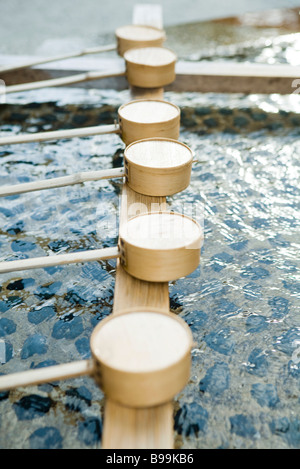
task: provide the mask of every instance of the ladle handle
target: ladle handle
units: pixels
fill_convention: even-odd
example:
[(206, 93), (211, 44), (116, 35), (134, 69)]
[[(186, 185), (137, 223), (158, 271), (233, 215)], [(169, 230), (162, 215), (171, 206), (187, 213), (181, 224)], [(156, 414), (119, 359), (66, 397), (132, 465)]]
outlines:
[(116, 49), (116, 44), (109, 44), (109, 45), (97, 47), (88, 48), (72, 53), (61, 55), (43, 58), (13, 65), (3, 66), (5, 67), (0, 67), (0, 73), (5, 73), (30, 67), (32, 67), (43, 64), (53, 62), (64, 60), (72, 58), (79, 57), (90, 54), (96, 54), (104, 52), (111, 51)]
[(19, 387), (27, 386), (66, 379), (86, 375), (92, 375), (94, 370), (94, 362), (91, 358), (87, 360), (82, 360), (69, 363), (45, 367), (32, 370), (24, 371), (0, 376), (0, 391), (5, 391)]
[(77, 137), (86, 137), (96, 135), (108, 134), (113, 133), (120, 133), (120, 128), (118, 124), (114, 124), (110, 125), (105, 125), (80, 128), (63, 130), (51, 131), (17, 135), (5, 137), (0, 138), (0, 145), (5, 145), (25, 143), (38, 142), (61, 139), (67, 139)]
[(0, 274), (4, 273), (27, 270), (39, 268), (44, 268), (54, 266), (93, 261), (105, 260), (120, 257), (120, 252), (118, 246), (114, 247), (85, 251), (80, 251), (73, 253), (50, 256), (39, 257), (28, 259), (0, 262)]
[(114, 168), (106, 170), (83, 172), (67, 176), (60, 177), (26, 183), (4, 186), (0, 188), (0, 197), (4, 197), (23, 193), (36, 191), (67, 186), (72, 185), (79, 184), (91, 181), (96, 181), (104, 179), (119, 178), (125, 176), (125, 171), (123, 167), (119, 168)]
[(49, 87), (61, 86), (65, 86), (78, 83), (92, 80), (122, 76), (126, 75), (125, 65), (123, 64), (120, 68), (110, 72), (96, 71), (92, 71), (69, 76), (27, 83), (8, 86), (4, 89), (5, 94), (12, 93), (27, 91)]

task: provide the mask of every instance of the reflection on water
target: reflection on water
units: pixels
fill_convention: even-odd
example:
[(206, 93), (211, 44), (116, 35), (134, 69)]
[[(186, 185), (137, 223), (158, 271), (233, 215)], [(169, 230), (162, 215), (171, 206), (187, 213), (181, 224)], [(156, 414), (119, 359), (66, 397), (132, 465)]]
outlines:
[[(191, 381), (175, 402), (175, 428), (176, 446), (183, 448), (300, 448), (300, 421), (296, 411), (299, 405), (300, 288), (299, 267), (299, 213), (300, 201), (299, 178), (300, 166), (298, 97), (182, 94), (169, 94), (165, 96), (182, 107), (181, 138), (195, 153), (191, 184), (184, 192), (168, 199), (172, 210), (203, 214), (205, 237), (200, 267), (190, 275), (170, 283), (170, 302), (172, 310), (184, 318), (191, 327), (195, 341)], [(95, 325), (111, 311), (114, 292), (115, 260), (51, 268), (1, 276), (0, 296), (0, 351), (5, 347), (5, 364), (1, 365), (0, 372), (5, 373), (90, 357), (89, 338)], [(120, 181), (111, 180), (9, 197), (0, 200), (0, 259), (18, 259), (115, 245), (117, 240)], [(28, 447), (77, 448), (100, 447), (103, 395), (91, 378), (78, 379), (0, 393), (1, 429), (0, 446), (6, 448)], [(121, 165), (124, 145), (117, 135), (103, 136), (1, 147), (0, 156), (0, 184), (14, 183)], [(42, 130), (64, 126), (110, 123), (119, 105), (128, 100), (128, 92), (49, 90), (47, 105), (37, 105), (45, 100), (45, 93), (35, 93), (36, 103), (30, 104), (32, 94), (16, 96), (2, 112), (3, 133)]]

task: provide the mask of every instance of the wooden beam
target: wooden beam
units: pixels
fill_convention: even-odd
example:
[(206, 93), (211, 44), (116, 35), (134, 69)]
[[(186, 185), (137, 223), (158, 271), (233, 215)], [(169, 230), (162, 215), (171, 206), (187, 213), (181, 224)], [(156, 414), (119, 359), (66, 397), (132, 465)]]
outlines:
[[(173, 403), (169, 402), (163, 405), (145, 409), (127, 408), (107, 399), (104, 414), (104, 424), (102, 440), (102, 449), (173, 449)], [(117, 263), (114, 299), (113, 314), (119, 314), (124, 308), (149, 307), (159, 308), (169, 311), (169, 292), (168, 283), (150, 283), (133, 278), (127, 274), (118, 261)], [(122, 191), (119, 226), (137, 214), (166, 209), (166, 199), (162, 197), (149, 197), (135, 193), (125, 183)], [(164, 90), (158, 89), (152, 91), (151, 96), (161, 98)], [(134, 13), (135, 22), (141, 22), (139, 15)], [(139, 90), (139, 97), (143, 97), (143, 91)], [(137, 90), (131, 89), (134, 98)], [(139, 14), (142, 14), (142, 8)]]
[[(277, 64), (277, 65), (235, 62), (231, 61), (215, 62), (196, 62), (179, 60), (176, 65), (176, 78), (174, 82), (166, 87), (166, 91), (186, 92), (253, 93), (268, 94), (272, 93), (289, 94), (294, 91), (293, 82), (300, 77), (300, 66), (293, 66), (285, 64)], [(97, 60), (83, 59), (75, 59), (45, 68), (36, 68), (13, 73), (0, 74), (0, 78), (4, 80), (7, 86), (14, 84), (30, 82), (43, 79), (63, 78), (72, 75), (79, 74), (78, 81), (81, 75), (91, 70), (101, 72), (105, 75), (105, 70), (119, 70), (123, 63), (123, 58), (102, 58)], [(122, 90), (128, 88), (128, 82), (124, 76), (117, 76), (113, 78), (94, 79), (74, 84), (74, 86)], [(12, 63), (12, 58), (0, 57), (0, 63)]]

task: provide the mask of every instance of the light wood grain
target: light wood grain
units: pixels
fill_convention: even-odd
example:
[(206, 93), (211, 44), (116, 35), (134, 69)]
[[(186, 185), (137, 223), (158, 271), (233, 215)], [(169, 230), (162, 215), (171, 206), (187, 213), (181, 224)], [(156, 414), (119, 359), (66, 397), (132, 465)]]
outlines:
[(115, 70), (107, 71), (90, 71), (69, 76), (8, 86), (4, 89), (6, 94), (34, 90), (49, 87), (62, 86), (66, 86), (94, 80), (116, 77), (125, 76), (131, 85), (140, 87), (151, 88), (162, 87), (173, 82), (175, 78), (175, 71), (176, 55), (168, 49), (158, 47), (153, 48), (140, 48), (127, 50), (124, 55), (125, 63), (117, 65)]
[(80, 184), (92, 181), (97, 181), (105, 179), (120, 178), (125, 177), (125, 171), (123, 167), (119, 168), (113, 168), (106, 170), (92, 171), (79, 173), (71, 175), (61, 177), (42, 180), (19, 184), (4, 186), (0, 189), (0, 197), (13, 195), (18, 194), (62, 187), (73, 185)]
[(51, 131), (30, 133), (31, 134), (24, 134), (5, 137), (0, 137), (0, 145), (5, 145), (25, 143), (40, 142), (63, 139), (78, 138), (106, 134), (111, 134), (120, 133), (120, 129), (118, 124), (114, 124), (110, 125), (104, 125), (72, 129)]
[(116, 44), (110, 44), (110, 45), (88, 48), (78, 51), (72, 53), (57, 55), (57, 56), (42, 58), (34, 60), (27, 61), (25, 62), (4, 67), (0, 67), (0, 73), (5, 73), (18, 70), (43, 64), (53, 62), (61, 61), (72, 58), (77, 57), (81, 57), (86, 55), (95, 54), (111, 51), (116, 49)]
[(0, 197), (62, 187), (67, 186), (105, 179), (120, 178), (126, 176), (127, 183), (132, 189), (145, 195), (162, 196), (172, 195), (183, 190), (189, 185), (192, 167), (193, 153), (185, 144), (172, 139), (153, 138), (138, 141), (133, 143), (126, 148), (124, 156), (124, 167), (104, 170), (84, 172), (56, 178), (52, 178), (25, 183), (12, 185), (4, 185), (0, 190)]
[[(171, 402), (158, 406), (142, 409), (125, 407), (107, 398), (104, 411), (104, 423), (102, 439), (102, 449), (129, 449), (133, 448), (140, 449), (170, 449), (174, 448), (173, 425), (173, 403)], [(169, 311), (169, 294), (168, 283), (151, 283), (136, 279), (125, 272), (118, 259), (117, 264), (113, 311), (113, 314), (120, 314), (124, 309), (144, 306), (161, 308), (167, 312)], [(125, 184), (122, 191), (120, 214), (120, 226), (138, 213), (148, 213), (154, 211), (167, 209), (166, 197), (152, 197), (144, 196), (133, 191)], [(134, 22), (139, 23), (148, 23), (162, 28), (162, 20), (161, 7), (142, 5), (137, 5), (134, 10)], [(131, 87), (132, 95), (140, 98), (146, 95), (158, 99), (163, 99), (163, 88), (145, 90)]]
[(121, 106), (118, 110), (118, 124), (104, 125), (71, 129), (42, 132), (9, 136), (0, 138), (0, 145), (5, 145), (25, 143), (40, 142), (63, 139), (86, 137), (95, 135), (112, 134), (119, 134), (122, 140), (128, 145), (134, 141), (140, 139), (154, 137), (166, 137), (176, 139), (179, 137), (180, 123), (180, 109), (175, 105), (166, 101), (149, 99), (135, 100)]
[(154, 137), (165, 137), (173, 139), (178, 139), (180, 130), (180, 109), (172, 103), (161, 100), (153, 99), (150, 93), (149, 99), (142, 99), (133, 101), (125, 104), (119, 108), (118, 112), (119, 124), (121, 128), (122, 136), (122, 140), (128, 145), (137, 140)]
[[(142, 409), (125, 407), (107, 398), (105, 407), (102, 443), (102, 448), (106, 449), (151, 448), (173, 448), (173, 406), (172, 402), (159, 406)], [(169, 311), (169, 294), (168, 283), (149, 283), (135, 278), (126, 273), (119, 261), (117, 261), (116, 278), (114, 297), (113, 314), (120, 314), (125, 309), (144, 306), (149, 307), (159, 308), (167, 312)], [(125, 183), (122, 192), (120, 215), (120, 227), (129, 219), (139, 213), (147, 213), (153, 210), (167, 210), (167, 205), (165, 197), (147, 197), (132, 191)]]
[(79, 73), (74, 75), (46, 80), (31, 82), (27, 83), (8, 86), (4, 89), (6, 94), (28, 91), (49, 87), (62, 86), (67, 86), (80, 83), (89, 81), (115, 77), (125, 76), (126, 74), (125, 66), (123, 64), (119, 69), (106, 72), (100, 71), (91, 71), (84, 73)]
[(6, 391), (11, 389), (45, 383), (87, 375), (91, 375), (94, 371), (94, 360), (81, 360), (69, 363), (51, 366), (25, 371), (7, 374), (0, 377), (0, 391)]
[(158, 405), (170, 401), (188, 382), (190, 371), (192, 337), (189, 327), (182, 319), (163, 311), (154, 311), (150, 308), (141, 308), (136, 311), (130, 310), (119, 315), (112, 315), (99, 323), (94, 330), (91, 337), (91, 348), (95, 363), (95, 378), (105, 393), (110, 399), (130, 407), (146, 407)]
[(160, 138), (139, 140), (126, 147), (124, 154), (124, 163), (126, 170), (126, 177), (128, 185), (134, 190), (145, 195), (154, 196), (169, 196), (182, 191), (187, 188), (190, 182), (193, 157), (192, 151), (185, 145), (177, 140)]
[(107, 248), (84, 251), (79, 251), (74, 253), (62, 254), (50, 256), (46, 256), (10, 261), (0, 262), (0, 274), (4, 273), (20, 271), (43, 268), (54, 266), (71, 264), (113, 259), (120, 256), (120, 252), (117, 246), (111, 248)]
[(126, 51), (132, 48), (143, 47), (150, 47), (154, 46), (158, 47), (162, 46), (166, 38), (164, 31), (158, 28), (152, 26), (131, 24), (119, 27), (115, 32), (116, 37), (117, 41), (117, 49), (120, 56), (123, 56)]
[(123, 406), (113, 401), (108, 399), (105, 405), (105, 416), (102, 440), (102, 449), (171, 449), (174, 447), (173, 438), (173, 406), (172, 402), (158, 406), (146, 408), (136, 409)]
[(149, 214), (145, 214), (134, 217), (120, 227), (120, 247), (121, 255), (120, 260), (125, 270), (133, 276), (149, 282), (162, 282), (174, 280), (188, 275), (198, 267), (200, 260), (200, 253), (203, 236), (200, 226), (192, 219), (181, 214), (173, 212), (156, 212)]
[(131, 49), (125, 52), (124, 57), (126, 64), (126, 76), (130, 85), (142, 88), (155, 88), (164, 87), (175, 81), (175, 66), (177, 58), (175, 53), (167, 48), (159, 47), (149, 47), (145, 48)]

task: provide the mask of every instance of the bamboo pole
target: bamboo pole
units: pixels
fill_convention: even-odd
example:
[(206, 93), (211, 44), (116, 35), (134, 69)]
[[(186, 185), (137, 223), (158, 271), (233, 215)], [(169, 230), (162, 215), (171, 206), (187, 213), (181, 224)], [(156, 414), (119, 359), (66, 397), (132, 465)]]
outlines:
[(0, 145), (5, 145), (25, 143), (40, 142), (52, 140), (86, 137), (96, 135), (120, 133), (120, 126), (117, 124), (113, 124), (109, 125), (104, 125), (88, 127), (72, 129), (60, 130), (55, 131), (39, 132), (31, 134), (27, 134), (17, 135), (5, 137), (0, 138)]
[(38, 81), (27, 83), (8, 86), (4, 89), (6, 94), (33, 90), (49, 87), (61, 86), (65, 86), (98, 79), (118, 77), (126, 75), (125, 65), (119, 68), (120, 69), (105, 72), (101, 71), (90, 71), (74, 75), (46, 80)]
[[(163, 405), (142, 409), (126, 407), (106, 398), (104, 413), (104, 422), (102, 440), (102, 449), (170, 449), (174, 448), (173, 425), (173, 403), (169, 402)], [(157, 283), (151, 283), (136, 279), (126, 273), (118, 259), (117, 263), (114, 299), (113, 314), (120, 314), (125, 304), (127, 308), (141, 306), (158, 307), (169, 311), (169, 290), (167, 282)], [(166, 197), (151, 197), (138, 194), (129, 188), (127, 184), (123, 184), (120, 213), (120, 226), (135, 215), (133, 207), (138, 207), (143, 212), (149, 212), (153, 210), (165, 210), (167, 206)], [(133, 13), (136, 23), (142, 18), (146, 23), (149, 13), (144, 16), (146, 5), (137, 5)], [(161, 27), (162, 23), (161, 10), (156, 17), (151, 17), (151, 22), (153, 26)], [(163, 88), (153, 90), (152, 96), (161, 99), (163, 95)], [(150, 90), (132, 89), (133, 94), (138, 92), (139, 98)]]
[(77, 377), (85, 375), (91, 375), (94, 367), (94, 360), (80, 360), (74, 362), (51, 366), (43, 368), (7, 374), (0, 377), (0, 391), (4, 391), (23, 386), (31, 386), (37, 384), (48, 383), (52, 381), (55, 381)]
[(86, 55), (95, 54), (116, 50), (117, 46), (114, 44), (110, 44), (110, 45), (88, 48), (76, 52), (50, 57), (43, 58), (34, 60), (30, 60), (30, 61), (18, 64), (13, 65), (9, 65), (5, 67), (0, 67), (0, 74), (22, 69), (36, 66), (52, 62), (60, 61), (72, 58), (81, 57)]
[(0, 262), (0, 274), (4, 273), (27, 270), (56, 266), (70, 264), (104, 260), (116, 258), (120, 256), (119, 247), (115, 247), (98, 249), (86, 251), (80, 251), (73, 253), (63, 254), (51, 256), (46, 256), (10, 261)]
[(104, 180), (102, 179), (120, 178), (125, 176), (125, 172), (124, 168), (111, 168), (113, 169), (95, 171), (83, 172), (67, 176), (60, 177), (31, 182), (27, 183), (18, 184), (14, 185), (4, 186), (0, 189), (0, 197), (2, 197), (19, 194), (23, 193), (62, 187), (72, 185), (93, 181)]

